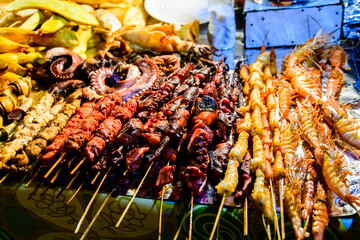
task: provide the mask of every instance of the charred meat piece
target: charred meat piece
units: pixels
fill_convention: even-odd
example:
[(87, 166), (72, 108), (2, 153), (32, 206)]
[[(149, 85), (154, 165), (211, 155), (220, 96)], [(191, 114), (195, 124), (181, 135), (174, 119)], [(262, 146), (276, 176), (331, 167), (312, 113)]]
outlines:
[(144, 127), (142, 123), (139, 119), (135, 118), (131, 118), (122, 128), (115, 141), (117, 145), (125, 146), (123, 147), (126, 148), (131, 146), (135, 144), (141, 136), (142, 133), (144, 129)]
[(217, 145), (215, 150), (210, 152), (209, 151), (209, 155), (210, 161), (208, 170), (209, 180), (215, 185), (216, 185), (223, 179), (227, 164), (228, 159), (228, 155), (233, 145), (229, 142), (224, 142), (226, 143), (221, 143)]
[(173, 181), (174, 173), (176, 167), (175, 165), (173, 166), (164, 166), (159, 172), (159, 174), (156, 182), (156, 186), (160, 186), (161, 187), (172, 182)]
[(192, 166), (188, 166), (182, 175), (183, 177), (183, 181), (184, 183), (187, 187), (189, 189), (195, 193), (201, 192), (206, 182), (206, 175), (200, 168)]
[(137, 148), (130, 151), (126, 156), (126, 165), (129, 171), (131, 172), (135, 172), (141, 165), (143, 159), (146, 152), (148, 152), (150, 148), (148, 147), (140, 147), (142, 148)]
[(241, 166), (241, 170), (239, 180), (239, 187), (236, 191), (236, 193), (234, 197), (234, 201), (236, 205), (240, 205), (239, 204), (243, 205), (244, 202), (246, 197), (250, 195), (251, 191), (252, 183), (252, 177), (250, 171), (251, 160), (251, 156), (249, 152), (248, 151), (244, 158), (244, 160)]

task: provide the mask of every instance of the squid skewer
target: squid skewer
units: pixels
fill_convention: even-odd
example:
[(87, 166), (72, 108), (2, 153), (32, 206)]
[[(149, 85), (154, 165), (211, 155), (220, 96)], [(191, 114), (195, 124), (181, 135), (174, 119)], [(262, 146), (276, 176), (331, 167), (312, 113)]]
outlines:
[(131, 205), (132, 202), (143, 183), (153, 164), (160, 156), (164, 148), (168, 145), (170, 141), (176, 141), (182, 137), (181, 135), (185, 129), (190, 115), (187, 109), (190, 107), (192, 101), (196, 98), (198, 91), (199, 90), (195, 87), (189, 89), (184, 93), (183, 98), (184, 103), (182, 105), (175, 113), (171, 120), (166, 127), (160, 147), (157, 149), (153, 157), (149, 161), (151, 163), (148, 169), (138, 187), (134, 193), (132, 198), (126, 207), (116, 224), (115, 227), (119, 227), (122, 221)]

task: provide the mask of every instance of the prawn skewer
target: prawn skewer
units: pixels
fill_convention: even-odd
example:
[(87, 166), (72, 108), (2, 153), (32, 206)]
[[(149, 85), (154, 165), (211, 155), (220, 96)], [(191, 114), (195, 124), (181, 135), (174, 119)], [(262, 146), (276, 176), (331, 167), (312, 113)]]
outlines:
[(323, 238), (324, 232), (329, 223), (328, 212), (326, 204), (326, 195), (325, 190), (323, 186), (319, 181), (317, 185), (314, 208), (312, 218), (313, 216), (312, 230), (314, 237), (315, 240), (322, 240)]

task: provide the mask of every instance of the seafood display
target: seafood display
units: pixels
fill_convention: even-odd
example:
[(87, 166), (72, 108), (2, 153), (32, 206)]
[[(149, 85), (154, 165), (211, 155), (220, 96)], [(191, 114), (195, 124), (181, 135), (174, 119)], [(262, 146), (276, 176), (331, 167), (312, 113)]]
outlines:
[[(98, 192), (105, 192), (112, 196), (133, 195), (115, 227), (120, 226), (134, 198), (139, 197), (175, 201), (189, 201), (192, 209), (193, 203), (220, 204), (220, 212), (224, 204), (260, 212), (267, 236), (270, 240), (272, 225), (278, 239), (285, 238), (284, 211), (291, 222), (296, 239), (323, 239), (331, 214), (330, 205), (334, 194), (357, 213), (360, 208), (360, 198), (349, 189), (351, 172), (348, 166), (349, 159), (359, 159), (359, 119), (354, 118), (348, 108), (340, 102), (342, 91), (346, 86), (346, 53), (341, 46), (329, 43), (329, 35), (319, 33), (302, 45), (291, 51), (284, 59), (281, 72), (277, 71), (275, 49), (262, 48), (254, 63), (245, 64), (239, 60), (232, 74), (225, 62), (212, 60), (212, 46), (197, 43), (199, 27), (197, 20), (180, 28), (172, 24), (157, 23), (148, 17), (140, 0), (117, 2), (45, 0), (30, 1), (16, 0), (8, 5), (0, 19), (0, 176), (16, 179), (21, 175), (39, 183), (34, 192), (42, 184), (51, 187), (61, 187), (59, 195), (73, 184), (79, 188), (67, 202), (69, 204), (82, 187), (97, 187), (74, 233), (78, 232)], [(82, 237), (88, 232), (98, 213)], [(280, 224), (277, 213), (280, 209)]]

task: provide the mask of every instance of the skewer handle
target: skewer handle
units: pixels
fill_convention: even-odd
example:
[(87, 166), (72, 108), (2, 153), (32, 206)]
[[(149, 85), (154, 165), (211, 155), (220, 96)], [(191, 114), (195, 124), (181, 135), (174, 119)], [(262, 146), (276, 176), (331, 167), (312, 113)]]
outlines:
[(211, 234), (209, 238), (209, 240), (212, 240), (216, 229), (216, 227), (219, 221), (221, 213), (222, 210), (226, 199), (226, 193), (224, 193), (222, 197), (222, 200), (219, 208), (218, 213), (216, 217), (215, 221)]
[(103, 183), (106, 178), (112, 167), (110, 166), (105, 174), (102, 179), (99, 185), (94, 193), (87, 206), (74, 232), (74, 233), (78, 233), (83, 222), (93, 202)]
[(247, 236), (248, 234), (248, 201), (247, 197), (245, 197), (244, 210), (243, 208), (244, 212), (244, 236)]
[(63, 153), (61, 156), (52, 166), (44, 176), (45, 179), (48, 177), (55, 168), (65, 156), (66, 154), (67, 153)]
[(284, 188), (283, 183), (284, 179), (283, 178), (281, 179), (280, 180), (279, 192), (280, 198), (280, 210), (281, 226), (281, 231), (282, 239), (285, 239), (285, 232), (284, 215), (284, 209), (283, 205), (284, 193)]
[(134, 193), (132, 197), (126, 207), (118, 221), (115, 226), (117, 228), (119, 227), (122, 221), (130, 207), (133, 201), (142, 185), (148, 174), (153, 165), (154, 161), (153, 161), (148, 168), (148, 169), (140, 183), (138, 187)]
[(80, 239), (80, 240), (84, 240), (86, 236), (97, 219), (102, 211), (113, 192), (115, 190), (112, 190), (106, 197), (103, 202), (99, 209), (98, 210), (90, 223), (84, 232), (81, 238)]

